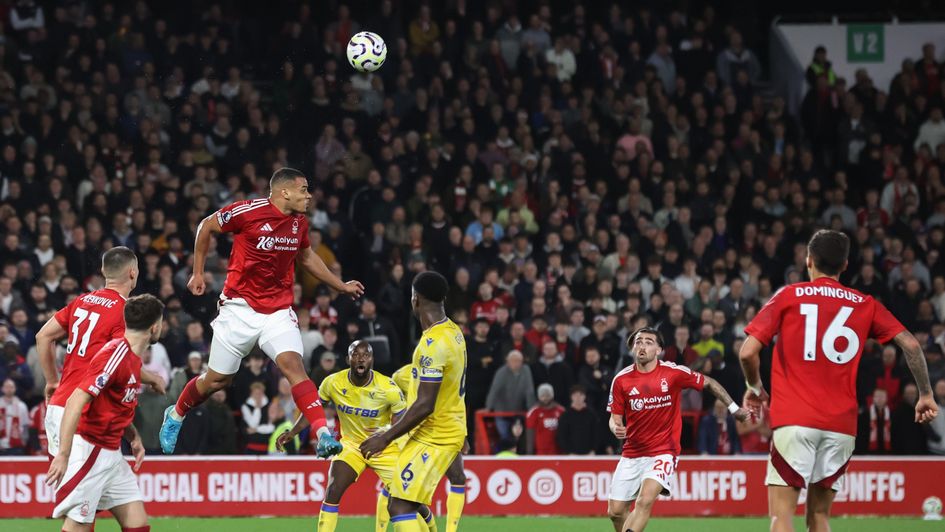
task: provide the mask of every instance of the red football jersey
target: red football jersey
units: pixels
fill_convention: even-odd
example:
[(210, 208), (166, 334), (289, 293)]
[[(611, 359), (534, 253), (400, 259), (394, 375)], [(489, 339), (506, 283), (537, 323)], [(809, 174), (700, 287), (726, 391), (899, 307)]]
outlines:
[(89, 360), (108, 342), (123, 335), (125, 328), (123, 313), (125, 298), (114, 290), (107, 288), (88, 293), (78, 297), (55, 314), (56, 321), (68, 332), (66, 354), (59, 386), (50, 399), (50, 405), (63, 406), (85, 375)]
[(772, 363), (770, 417), (772, 428), (795, 425), (853, 435), (857, 432), (856, 382), (859, 359), (867, 339), (871, 337), (885, 344), (904, 330), (904, 326), (879, 302), (830, 278), (823, 277), (810, 282), (798, 283), (782, 288), (759, 312), (744, 331), (767, 346), (777, 334)]
[(234, 242), (223, 292), (227, 298), (244, 298), (251, 308), (261, 313), (268, 314), (290, 307), (293, 301), (294, 263), (300, 250), (310, 246), (308, 235), (308, 220), (302, 214), (288, 215), (282, 213), (266, 199), (257, 199), (237, 202), (221, 209), (216, 213), (217, 219), (224, 232), (234, 233)]
[(691, 388), (701, 391), (705, 383), (704, 376), (687, 367), (660, 360), (655, 369), (647, 373), (640, 372), (633, 363), (616, 375), (613, 381), (607, 409), (610, 413), (623, 416), (627, 433), (623, 448), (622, 455), (629, 458), (648, 457), (664, 454), (679, 455), (681, 448), (680, 441), (682, 421), (680, 395), (683, 389)]
[(554, 455), (559, 454), (556, 438), (559, 420), (562, 415), (565, 411), (563, 407), (557, 404), (553, 404), (548, 407), (537, 405), (528, 411), (526, 418), (526, 428), (531, 429), (535, 431), (535, 454), (540, 455)]
[(90, 442), (107, 449), (117, 450), (126, 427), (133, 421), (140, 383), (142, 361), (139, 356), (132, 351), (129, 344), (124, 338), (109, 341), (92, 359), (80, 384), (80, 388), (94, 396), (92, 401), (81, 417), (77, 432)]

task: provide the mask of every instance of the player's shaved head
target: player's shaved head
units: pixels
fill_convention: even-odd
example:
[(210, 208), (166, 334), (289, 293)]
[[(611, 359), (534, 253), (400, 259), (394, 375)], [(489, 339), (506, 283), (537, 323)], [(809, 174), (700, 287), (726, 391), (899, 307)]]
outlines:
[(137, 265), (137, 257), (131, 249), (123, 246), (118, 246), (110, 249), (103, 254), (102, 261), (102, 274), (107, 279), (114, 279), (120, 276), (130, 268)]
[(362, 339), (358, 339), (351, 343), (348, 348), (348, 356), (350, 356), (360, 349), (366, 351), (366, 354), (373, 355), (373, 349), (371, 345), (368, 341)]
[(274, 191), (278, 189), (283, 188), (294, 183), (296, 179), (301, 178), (306, 179), (305, 175), (300, 171), (296, 169), (285, 167), (283, 167), (276, 170), (271, 177), (270, 182), (270, 190)]
[(842, 232), (831, 230), (819, 230), (812, 237), (808, 244), (808, 253), (817, 271), (829, 276), (835, 276), (844, 271), (847, 265), (850, 243), (848, 236)]

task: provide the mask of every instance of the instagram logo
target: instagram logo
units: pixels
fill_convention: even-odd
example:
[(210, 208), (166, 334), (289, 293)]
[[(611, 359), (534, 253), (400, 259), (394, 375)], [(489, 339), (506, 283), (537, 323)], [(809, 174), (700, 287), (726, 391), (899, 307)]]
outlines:
[(563, 489), (563, 483), (561, 478), (558, 473), (551, 469), (542, 469), (535, 472), (531, 477), (528, 484), (528, 492), (532, 499), (539, 504), (544, 505), (550, 505), (557, 501), (561, 496)]

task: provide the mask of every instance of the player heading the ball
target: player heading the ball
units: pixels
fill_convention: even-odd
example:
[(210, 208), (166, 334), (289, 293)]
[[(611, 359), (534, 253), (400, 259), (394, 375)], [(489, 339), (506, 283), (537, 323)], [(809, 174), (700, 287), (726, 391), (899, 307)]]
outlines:
[(234, 234), (234, 243), (219, 304), (219, 313), (212, 323), (213, 332), (207, 372), (187, 383), (176, 404), (167, 408), (159, 436), (161, 447), (166, 454), (173, 453), (184, 416), (214, 393), (230, 384), (242, 361), (256, 345), (274, 361), (291, 385), (294, 402), (319, 436), (317, 454), (323, 458), (341, 452), (341, 445), (330, 434), (316, 386), (305, 373), (301, 355), (303, 346), (296, 316), (292, 306), (296, 262), (317, 279), (339, 292), (355, 297), (362, 295), (364, 288), (359, 281), (342, 282), (310, 247), (307, 214), (312, 196), (305, 175), (292, 168), (280, 168), (270, 177), (270, 197), (236, 202), (203, 219), (197, 230), (192, 276), (188, 283), (189, 291), (198, 296), (205, 292), (204, 268), (210, 240), (214, 235), (225, 232)]

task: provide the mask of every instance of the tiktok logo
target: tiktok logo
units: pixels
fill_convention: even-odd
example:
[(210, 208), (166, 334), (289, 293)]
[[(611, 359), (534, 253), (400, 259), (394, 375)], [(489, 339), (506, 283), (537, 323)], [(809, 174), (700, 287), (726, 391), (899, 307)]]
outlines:
[(516, 501), (520, 495), (522, 490), (522, 484), (521, 480), (515, 472), (508, 469), (499, 469), (491, 474), (487, 482), (487, 492), (490, 498), (496, 503), (500, 505), (509, 505)]

